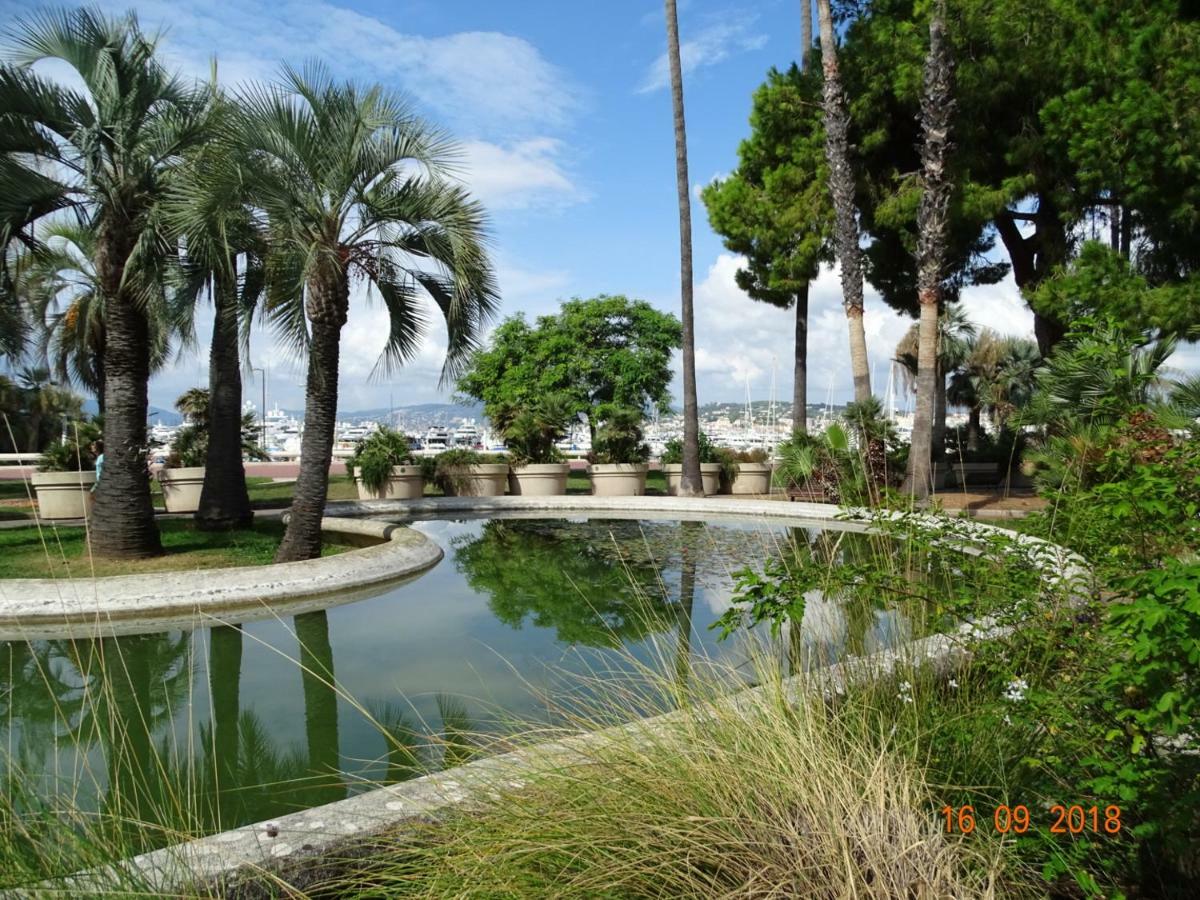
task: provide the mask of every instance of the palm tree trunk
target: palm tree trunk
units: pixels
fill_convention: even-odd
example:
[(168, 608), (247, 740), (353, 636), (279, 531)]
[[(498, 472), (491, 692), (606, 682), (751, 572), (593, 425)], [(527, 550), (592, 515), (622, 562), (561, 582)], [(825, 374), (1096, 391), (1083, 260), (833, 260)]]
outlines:
[(801, 0), (801, 53), (799, 67), (801, 71), (805, 70), (807, 57), (812, 48), (812, 0)]
[(215, 309), (213, 334), (210, 351), (210, 374), (209, 438), (205, 462), (206, 468), (199, 506), (194, 518), (202, 530), (224, 530), (247, 525), (253, 517), (245, 481), (245, 472), (242, 459), (241, 422), (242, 387), (239, 356), (236, 287), (224, 276), (214, 276), (211, 283)]
[(90, 538), (92, 552), (100, 556), (119, 558), (143, 558), (160, 554), (162, 549), (150, 493), (146, 425), (148, 406), (149, 355), (149, 328), (144, 312), (138, 308), (122, 284), (125, 262), (133, 246), (128, 223), (102, 223), (97, 240), (95, 268), (105, 299), (106, 335), (103, 364), (105, 381), (104, 398), (104, 436), (105, 458), (103, 475), (97, 487)]
[(969, 411), (966, 440), (966, 449), (973, 452), (979, 449), (981, 426), (981, 410), (979, 406), (973, 406)]
[(806, 283), (796, 294), (795, 303), (795, 328), (793, 414), (793, 431), (807, 433), (807, 345), (809, 295), (809, 287)]
[(340, 759), (337, 698), (327, 612), (320, 611), (295, 616), (294, 624), (299, 646), (305, 710), (305, 727), (308, 756), (309, 777), (313, 779), (312, 805), (330, 802), (345, 797), (345, 785), (340, 776)]
[(336, 420), (341, 327), (345, 324), (348, 304), (348, 282), (343, 272), (310, 281), (308, 304), (312, 330), (307, 373), (304, 432), (302, 437), (300, 467), (287, 530), (275, 557), (276, 562), (295, 561), (319, 557), (321, 549), (321, 523), (328, 490), (328, 480)]
[(668, 56), (670, 72), (676, 155), (676, 176), (679, 212), (680, 246), (682, 344), (684, 425), (682, 471), (679, 496), (702, 497), (704, 493), (700, 471), (698, 409), (696, 385), (693, 301), (693, 270), (690, 201), (683, 91), (676, 0), (664, 0), (668, 42)]
[(951, 186), (946, 173), (950, 120), (953, 104), (949, 48), (944, 38), (945, 0), (938, 0), (930, 24), (930, 47), (926, 62), (921, 111), (923, 136), (922, 159), (922, 195), (918, 215), (918, 287), (919, 315), (917, 392), (908, 470), (904, 491), (917, 499), (925, 499), (932, 489), (932, 455), (936, 444), (939, 448), (945, 441), (935, 430), (935, 416), (944, 422), (945, 379), (938, 362), (938, 328), (942, 294), (941, 285), (945, 264)]
[(855, 402), (866, 402), (871, 396), (869, 364), (863, 321), (864, 303), (860, 238), (855, 207), (855, 182), (849, 156), (849, 116), (847, 100), (840, 79), (835, 38), (829, 0), (817, 0), (823, 71), (823, 100), (826, 135), (826, 154), (830, 169), (830, 190), (835, 213), (835, 248), (840, 270), (844, 306), (848, 323)]
[(703, 523), (691, 522), (681, 522), (681, 560), (679, 601), (676, 608), (677, 630), (675, 665), (676, 690), (681, 701), (686, 697), (691, 671), (691, 649), (696, 578), (697, 555), (701, 550), (701, 536), (704, 528)]
[(932, 433), (931, 459), (935, 462), (943, 460), (945, 453), (945, 437), (947, 430), (947, 418), (948, 402), (945, 373), (938, 367), (935, 383), (935, 398), (934, 419)]

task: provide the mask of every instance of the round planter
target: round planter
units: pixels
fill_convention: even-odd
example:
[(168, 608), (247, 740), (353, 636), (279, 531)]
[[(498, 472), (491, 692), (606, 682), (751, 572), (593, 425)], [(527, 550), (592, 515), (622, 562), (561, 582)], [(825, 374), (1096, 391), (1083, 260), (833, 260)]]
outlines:
[(643, 462), (636, 464), (594, 464), (589, 467), (593, 496), (641, 496), (645, 494), (646, 479), (649, 466)]
[(161, 469), (157, 476), (162, 489), (166, 511), (172, 513), (181, 513), (196, 512), (199, 507), (205, 474), (205, 467), (185, 467), (183, 468)]
[(738, 464), (738, 472), (730, 486), (730, 494), (735, 495), (766, 495), (770, 493), (772, 466), (768, 463), (743, 462)]
[(421, 498), (424, 492), (424, 482), (420, 466), (412, 465), (392, 466), (391, 474), (385, 486), (379, 490), (368, 488), (357, 475), (355, 479), (359, 500), (377, 500), (392, 499), (407, 500)]
[[(703, 488), (705, 496), (718, 494), (720, 478), (720, 464), (714, 463), (701, 463), (700, 466)], [(662, 466), (666, 477), (668, 495), (677, 496), (682, 477), (682, 464), (666, 464)]]
[(446, 486), (446, 496), (474, 496), (483, 497), (504, 495), (507, 487), (507, 477), (509, 468), (506, 462), (497, 464), (482, 464), (450, 469), (451, 483)]
[(547, 464), (528, 464), (524, 466), (510, 468), (508, 475), (508, 489), (510, 494), (530, 496), (549, 496), (565, 494), (570, 467), (568, 463), (551, 463)]
[(32, 474), (31, 481), (36, 493), (39, 517), (45, 519), (70, 519), (85, 518), (90, 514), (94, 501), (92, 489), (96, 481), (95, 471), (77, 471), (73, 472), (39, 472)]

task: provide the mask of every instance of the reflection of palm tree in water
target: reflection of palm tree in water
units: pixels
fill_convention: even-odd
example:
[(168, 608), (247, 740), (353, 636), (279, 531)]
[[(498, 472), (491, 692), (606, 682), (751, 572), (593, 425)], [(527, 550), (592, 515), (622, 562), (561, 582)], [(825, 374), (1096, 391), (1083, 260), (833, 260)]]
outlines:
[(700, 549), (700, 537), (704, 529), (704, 523), (684, 521), (680, 523), (681, 533), (680, 558), (680, 583), (679, 600), (675, 607), (677, 620), (677, 640), (675, 662), (675, 673), (677, 689), (681, 697), (686, 694), (691, 668), (691, 650), (697, 559)]
[(305, 795), (311, 806), (345, 797), (346, 787), (340, 775), (337, 696), (327, 614), (324, 610), (300, 615), (293, 618), (299, 646), (305, 710), (305, 729), (310, 777)]
[(244, 822), (243, 795), (237, 788), (242, 787), (239, 777), (239, 744), (240, 683), (243, 648), (243, 632), (240, 625), (213, 627), (209, 633), (209, 685), (213, 722), (211, 739), (215, 824), (217, 828), (231, 827), (232, 822)]

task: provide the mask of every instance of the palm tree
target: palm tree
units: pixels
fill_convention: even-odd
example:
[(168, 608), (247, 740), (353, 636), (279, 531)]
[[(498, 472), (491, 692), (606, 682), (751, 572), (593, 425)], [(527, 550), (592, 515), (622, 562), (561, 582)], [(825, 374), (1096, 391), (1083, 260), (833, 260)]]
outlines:
[[(242, 390), (240, 340), (248, 339), (249, 325), (263, 291), (264, 240), (247, 204), (247, 192), (242, 162), (232, 156), (229, 142), (217, 142), (200, 149), (189, 160), (166, 208), (172, 229), (179, 234), (184, 251), (185, 293), (194, 301), (183, 308), (193, 313), (199, 293), (206, 293), (213, 305), (214, 317), (209, 366), (209, 428), (203, 488), (195, 518), (202, 530), (221, 530), (243, 526), (254, 517), (245, 482), (242, 448)], [(218, 94), (214, 102), (214, 115), (228, 119), (236, 115), (233, 106)]]
[[(91, 540), (92, 552), (113, 557), (145, 557), (162, 551), (151, 502), (145, 459), (147, 396), (152, 340), (148, 314), (168, 254), (160, 227), (160, 201), (182, 153), (205, 138), (205, 97), (165, 71), (155, 58), (155, 40), (142, 35), (135, 17), (109, 18), (88, 8), (35, 14), (17, 24), (9, 51), (11, 63), (0, 66), (0, 107), (6, 110), (4, 163), (0, 167), (0, 195), (9, 187), (36, 200), (15, 211), (11, 197), (0, 210), (0, 238), (6, 245), (34, 221), (63, 208), (71, 208), (96, 231), (92, 262), (104, 307), (106, 334), (103, 357), (106, 465), (96, 493)], [(33, 71), (34, 64), (49, 59), (64, 62), (83, 85), (82, 91), (60, 86)]]
[(676, 174), (680, 230), (681, 301), (684, 427), (681, 483), (678, 492), (680, 496), (700, 497), (704, 495), (700, 472), (698, 408), (695, 372), (695, 349), (693, 303), (693, 273), (690, 198), (682, 77), (676, 4), (675, 0), (664, 0), (668, 42), (668, 59), (670, 73), (676, 154)]
[(327, 613), (323, 610), (299, 615), (293, 619), (300, 652), (299, 658), (304, 696), (306, 743), (307, 747), (311, 806), (343, 798), (346, 789), (340, 775), (340, 758), (338, 720), (338, 696), (336, 687)]
[[(931, 456), (934, 461), (940, 460), (944, 454), (944, 444), (947, 398), (946, 376), (960, 367), (969, 352), (970, 344), (977, 332), (960, 303), (945, 303), (938, 318), (935, 385)], [(915, 387), (918, 369), (919, 324), (914, 324), (896, 346), (894, 358), (900, 365), (907, 386), (910, 390)]]
[(826, 154), (830, 167), (830, 189), (835, 215), (835, 247), (840, 269), (844, 308), (848, 321), (855, 402), (865, 402), (871, 395), (869, 364), (863, 320), (864, 308), (862, 256), (855, 204), (855, 180), (849, 156), (849, 130), (850, 120), (847, 101), (840, 76), (830, 0), (816, 0), (818, 14), (823, 70), (823, 99), (826, 136)]
[(973, 339), (968, 342), (968, 351), (960, 366), (952, 373), (947, 390), (947, 398), (950, 404), (968, 409), (967, 450), (977, 450), (980, 444), (982, 416), (986, 413), (994, 426), (1003, 428), (1013, 413), (1027, 404), (1034, 391), (1034, 375), (1041, 359), (1036, 343), (1028, 339), (1001, 336), (986, 327)]
[(351, 83), (337, 83), (321, 68), (313, 65), (300, 72), (285, 67), (282, 85), (247, 90), (238, 100), (243, 112), (226, 133), (234, 159), (244, 160), (249, 200), (265, 223), (267, 238), (266, 272), (268, 312), (293, 351), (308, 353), (305, 418), (300, 469), (287, 531), (275, 559), (281, 562), (320, 555), (320, 522), (325, 503), (337, 403), (340, 334), (349, 314), (351, 284), (358, 281), (380, 297), (389, 314), (390, 328), (378, 368), (387, 372), (417, 351), (427, 322), (420, 299), (431, 297), (445, 319), (450, 339), (442, 380), (453, 377), (476, 346), (483, 324), (493, 315), (499, 300), (486, 250), (486, 214), (462, 187), (445, 177), (455, 159), (455, 147), (441, 133), (413, 115), (400, 99), (378, 87), (363, 89)]
[(946, 168), (953, 101), (949, 48), (945, 38), (945, 0), (938, 0), (930, 24), (930, 44), (925, 66), (921, 111), (923, 137), (921, 186), (922, 193), (918, 215), (918, 297), (919, 308), (917, 367), (917, 393), (907, 474), (903, 491), (916, 499), (924, 499), (931, 491), (933, 482), (931, 453), (935, 437), (934, 418), (940, 390), (945, 390), (945, 371), (938, 366), (938, 330), (943, 291), (942, 284), (946, 261), (949, 204), (952, 185), (947, 176)]
[[(96, 251), (96, 230), (83, 223), (72, 221), (53, 221), (38, 230), (38, 247), (25, 254), (27, 261), (18, 278), (19, 289), (29, 308), (33, 330), (40, 336), (42, 354), (56, 378), (65, 383), (73, 383), (94, 395), (100, 414), (105, 412), (104, 360), (107, 332), (104, 311), (104, 300), (93, 262)], [(153, 314), (147, 316), (150, 345), (150, 373), (159, 370), (168, 360), (170, 345), (165, 313), (167, 299), (161, 282), (154, 285)]]

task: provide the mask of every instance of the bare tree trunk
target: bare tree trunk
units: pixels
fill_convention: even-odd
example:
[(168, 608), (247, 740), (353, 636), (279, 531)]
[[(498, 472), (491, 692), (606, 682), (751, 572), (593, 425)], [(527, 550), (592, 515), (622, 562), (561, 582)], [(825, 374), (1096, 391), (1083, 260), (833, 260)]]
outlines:
[(103, 365), (105, 381), (104, 398), (104, 437), (105, 459), (91, 521), (90, 545), (95, 555), (116, 558), (143, 558), (160, 554), (162, 549), (150, 493), (146, 423), (148, 407), (149, 353), (149, 328), (144, 311), (138, 308), (123, 285), (125, 263), (132, 248), (131, 223), (103, 222), (100, 227), (94, 264), (105, 300), (106, 336)]
[(801, 22), (801, 52), (799, 66), (801, 71), (805, 71), (807, 58), (812, 49), (813, 40), (812, 25), (813, 14), (812, 5), (813, 0), (800, 0), (801, 12), (800, 16)]
[(981, 411), (980, 407), (976, 405), (971, 407), (969, 411), (966, 439), (966, 449), (971, 452), (979, 451), (981, 428)]
[(809, 288), (807, 284), (797, 292), (795, 299), (795, 348), (793, 406), (793, 431), (807, 433), (807, 343), (809, 295)]
[(300, 466), (286, 533), (275, 558), (278, 563), (319, 557), (321, 549), (321, 523), (328, 490), (328, 477), (334, 438), (338, 392), (338, 374), (341, 330), (345, 323), (348, 306), (348, 281), (343, 271), (314, 277), (309, 285), (308, 311), (312, 329), (307, 373), (304, 432), (302, 437)]
[(215, 311), (210, 356), (210, 383), (209, 438), (205, 462), (206, 470), (198, 510), (194, 515), (199, 527), (205, 530), (221, 530), (239, 527), (249, 523), (253, 517), (247, 490), (242, 455), (241, 424), (242, 387), (239, 357), (236, 286), (223, 276), (213, 276), (212, 287)]
[(951, 187), (946, 170), (953, 99), (950, 51), (945, 39), (945, 0), (938, 0), (930, 24), (930, 47), (926, 62), (921, 111), (923, 137), (922, 158), (922, 194), (918, 216), (918, 285), (919, 315), (917, 392), (908, 470), (904, 491), (917, 499), (925, 499), (932, 489), (932, 453), (935, 440), (935, 409), (944, 409), (945, 379), (938, 363), (938, 329), (947, 241), (948, 213)]
[(935, 387), (935, 399), (934, 418), (932, 434), (931, 459), (935, 462), (941, 462), (945, 455), (945, 437), (947, 429), (947, 411), (948, 403), (945, 373), (939, 365), (936, 376)]
[(695, 370), (693, 295), (693, 273), (690, 198), (683, 91), (676, 0), (664, 0), (668, 42), (668, 57), (670, 72), (676, 154), (676, 176), (679, 211), (682, 320), (682, 343), (684, 425), (682, 471), (679, 496), (702, 497), (704, 493), (700, 471), (698, 409)]
[(854, 384), (854, 395), (857, 402), (867, 401), (871, 396), (869, 364), (863, 321), (864, 303), (860, 239), (855, 204), (855, 181), (849, 158), (849, 116), (847, 100), (840, 80), (835, 37), (829, 0), (817, 0), (823, 71), (823, 99), (826, 136), (826, 154), (830, 168), (830, 190), (835, 213), (835, 248), (840, 270), (844, 306), (848, 322), (851, 366)]

